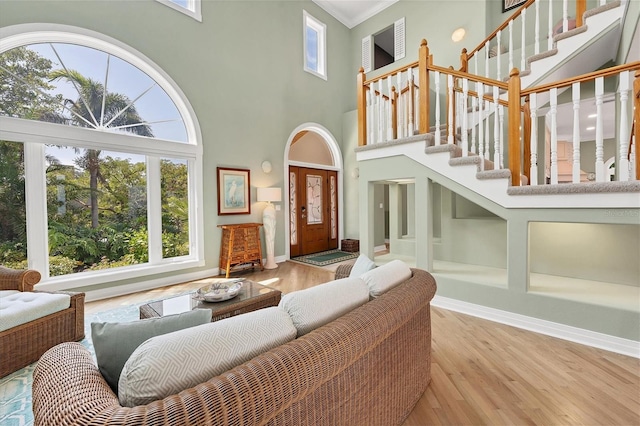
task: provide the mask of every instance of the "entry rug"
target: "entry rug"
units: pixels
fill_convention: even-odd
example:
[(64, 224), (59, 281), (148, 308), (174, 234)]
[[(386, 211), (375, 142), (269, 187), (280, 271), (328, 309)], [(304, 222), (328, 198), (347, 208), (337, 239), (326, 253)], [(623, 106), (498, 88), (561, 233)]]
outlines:
[(336, 249), (333, 250), (325, 251), (308, 255), (295, 257), (291, 259), (291, 260), (316, 266), (324, 266), (357, 258), (359, 256), (359, 252), (346, 252)]
[[(0, 426), (32, 426), (34, 422), (32, 407), (32, 398), (31, 394), (32, 376), (36, 363), (35, 363), (0, 379)], [(79, 342), (87, 347), (95, 357), (95, 352), (92, 344), (90, 322), (118, 322), (133, 321), (139, 319), (138, 305), (132, 305), (85, 316), (85, 338)]]

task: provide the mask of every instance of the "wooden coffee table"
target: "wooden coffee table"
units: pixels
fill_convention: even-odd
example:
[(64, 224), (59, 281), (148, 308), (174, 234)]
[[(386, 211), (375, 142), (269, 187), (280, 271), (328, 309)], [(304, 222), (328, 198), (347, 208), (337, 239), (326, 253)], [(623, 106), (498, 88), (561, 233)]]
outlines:
[(278, 290), (268, 287), (262, 285), (253, 281), (245, 280), (242, 288), (239, 294), (230, 300), (219, 302), (206, 302), (194, 299), (195, 292), (179, 296), (176, 296), (141, 305), (139, 309), (141, 319), (158, 317), (185, 312), (195, 309), (210, 309), (212, 312), (212, 321), (215, 321), (253, 311), (266, 307), (277, 306), (281, 298), (282, 293)]

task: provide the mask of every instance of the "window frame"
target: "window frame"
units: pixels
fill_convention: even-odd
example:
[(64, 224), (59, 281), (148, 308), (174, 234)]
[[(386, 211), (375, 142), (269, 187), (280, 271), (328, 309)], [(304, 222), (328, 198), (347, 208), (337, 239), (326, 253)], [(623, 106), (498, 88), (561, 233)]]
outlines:
[[(100, 50), (118, 57), (144, 72), (165, 91), (178, 110), (186, 128), (187, 143), (139, 136), (124, 133), (102, 132), (90, 129), (4, 116), (0, 116), (0, 139), (24, 144), (25, 178), (25, 195), (27, 230), (27, 257), (29, 267), (41, 271), (43, 278), (37, 288), (45, 290), (57, 290), (81, 287), (204, 266), (203, 212), (197, 206), (202, 206), (203, 192), (202, 183), (203, 179), (202, 138), (196, 115), (186, 97), (173, 80), (159, 67), (143, 54), (124, 44), (105, 35), (80, 28), (54, 24), (21, 24), (3, 29), (4, 37), (0, 39), (0, 52), (27, 45), (44, 42), (59, 43), (70, 43)], [(160, 179), (159, 168), (160, 158), (173, 158), (186, 160), (188, 165), (188, 190), (190, 255), (163, 259), (161, 242), (157, 243), (162, 231), (161, 211), (153, 212), (160, 200), (148, 200), (149, 263), (59, 276), (49, 277), (48, 229), (45, 148), (45, 143), (76, 147), (99, 149), (146, 155), (147, 170), (158, 172), (151, 174), (156, 177), (147, 181), (147, 194), (160, 194)]]
[(188, 0), (188, 5), (186, 8), (178, 4), (171, 0), (155, 0), (162, 4), (180, 12), (194, 19), (199, 22), (202, 22), (201, 5), (201, 0)]
[[(311, 15), (305, 10), (303, 10), (303, 70), (325, 80), (325, 82), (328, 78), (327, 74), (327, 55), (326, 32), (326, 25)], [(307, 28), (311, 28), (318, 34), (317, 59), (317, 71), (312, 69), (307, 66)]]

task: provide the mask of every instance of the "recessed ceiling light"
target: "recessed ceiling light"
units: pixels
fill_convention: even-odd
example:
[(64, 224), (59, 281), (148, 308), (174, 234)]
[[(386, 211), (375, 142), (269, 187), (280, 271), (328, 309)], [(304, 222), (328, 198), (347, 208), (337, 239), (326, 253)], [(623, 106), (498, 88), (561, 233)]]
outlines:
[(462, 40), (465, 37), (466, 31), (464, 28), (459, 28), (453, 31), (451, 38), (454, 42), (458, 42)]
[(591, 127), (587, 127), (586, 130), (589, 131), (595, 130), (595, 127), (593, 126), (589, 126)]

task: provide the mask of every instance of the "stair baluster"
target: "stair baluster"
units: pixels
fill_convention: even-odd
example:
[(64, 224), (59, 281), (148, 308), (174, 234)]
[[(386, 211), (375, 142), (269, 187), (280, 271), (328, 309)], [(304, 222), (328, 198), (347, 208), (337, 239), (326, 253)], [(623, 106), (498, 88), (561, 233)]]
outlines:
[(568, 31), (568, 0), (563, 0), (563, 33)]
[(604, 149), (603, 126), (603, 110), (604, 80), (602, 76), (595, 79), (596, 97), (596, 182), (605, 182), (604, 157)]
[(462, 81), (462, 87), (461, 106), (459, 110), (462, 116), (462, 127), (461, 131), (462, 149), (462, 156), (467, 157), (469, 152), (468, 129), (468, 79), (464, 78)]
[[(489, 100), (486, 100), (485, 103), (485, 147), (483, 158), (490, 160), (490, 122), (489, 117), (491, 113), (491, 104)], [(489, 92), (489, 88), (487, 86), (487, 92)]]
[(447, 144), (454, 144), (454, 115), (455, 101), (453, 87), (453, 76), (450, 74), (447, 75), (448, 81), (448, 91), (447, 100), (448, 98), (447, 107), (448, 112), (447, 131)]
[(619, 76), (620, 117), (619, 132), (619, 167), (617, 167), (618, 177), (618, 181), (628, 181), (630, 177), (629, 174), (628, 146), (629, 140), (628, 111), (628, 103), (630, 75), (629, 71), (623, 71)]
[(514, 66), (513, 61), (513, 25), (514, 20), (510, 20), (509, 23), (508, 27), (509, 31), (509, 37), (508, 44), (509, 42), (508, 53), (508, 70), (512, 70)]
[(500, 145), (499, 150), (500, 154), (499, 159), (499, 168), (501, 169), (505, 168), (504, 143), (505, 138), (504, 137), (504, 106), (499, 104), (498, 108), (499, 122), (499, 137)]
[(539, 9), (540, 2), (536, 0), (535, 5), (535, 33), (534, 54), (537, 54), (536, 55), (540, 53), (540, 16)]
[(531, 154), (530, 161), (530, 173), (529, 177), (530, 181), (530, 185), (538, 185), (538, 163), (537, 156), (538, 136), (537, 107), (537, 94), (533, 93), (529, 96), (530, 102), (531, 132), (530, 147)]
[(485, 54), (485, 77), (488, 78), (489, 78), (489, 59), (490, 43), (488, 40), (485, 44), (484, 48)]
[(497, 70), (496, 78), (499, 82), (500, 81), (502, 80), (501, 59), (502, 48), (501, 41), (501, 37), (502, 31), (498, 31), (497, 36), (496, 58)]
[(520, 69), (525, 71), (526, 67), (526, 51), (525, 47), (526, 43), (525, 44), (526, 38), (526, 13), (527, 9), (522, 9), (521, 20), (521, 60)]
[(573, 119), (573, 150), (572, 173), (572, 179), (573, 183), (579, 183), (581, 179), (580, 156), (580, 82), (572, 84), (572, 96), (574, 116)]
[(386, 80), (387, 80), (387, 86), (389, 97), (387, 108), (387, 118), (386, 125), (387, 123), (386, 136), (386, 141), (394, 139), (392, 121), (393, 123), (393, 105), (394, 99), (393, 92), (394, 92), (392, 84), (392, 77), (393, 76), (389, 75)]
[(550, 91), (550, 111), (549, 113), (551, 122), (550, 127), (551, 136), (550, 151), (550, 184), (558, 184), (558, 164), (557, 141), (557, 88), (553, 87)]
[[(476, 122), (477, 97), (472, 95), (471, 100), (471, 117), (472, 121), (471, 126), (471, 144), (470, 151), (475, 154), (476, 152), (476, 128), (478, 124), (477, 120)], [(478, 84), (476, 81), (475, 85), (476, 93), (478, 92)]]
[(494, 106), (493, 110), (494, 114), (494, 125), (493, 129), (494, 137), (494, 154), (493, 158), (494, 166), (494, 170), (499, 169), (501, 163), (500, 158), (501, 154), (500, 149), (500, 142), (499, 119), (499, 90), (497, 86), (493, 86), (493, 94)]
[(440, 72), (436, 71), (435, 74), (435, 145), (441, 145), (441, 132), (440, 125), (441, 127), (440, 114)]
[(547, 50), (552, 50), (553, 46), (553, 1), (549, 0), (548, 21), (548, 35)]

